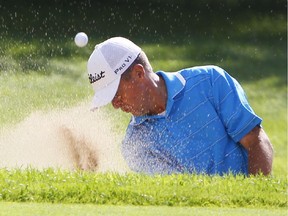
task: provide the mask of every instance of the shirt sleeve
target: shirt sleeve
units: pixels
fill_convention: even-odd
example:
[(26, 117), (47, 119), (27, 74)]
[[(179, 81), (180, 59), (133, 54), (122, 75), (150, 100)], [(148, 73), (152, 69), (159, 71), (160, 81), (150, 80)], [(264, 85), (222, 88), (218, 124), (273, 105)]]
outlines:
[(212, 91), (213, 99), (215, 104), (216, 110), (222, 121), (228, 133), (235, 142), (239, 142), (242, 138), (256, 126), (261, 124), (262, 119), (255, 114), (253, 110), (249, 104), (245, 93), (243, 89), (239, 83), (225, 71), (218, 67), (212, 67)]

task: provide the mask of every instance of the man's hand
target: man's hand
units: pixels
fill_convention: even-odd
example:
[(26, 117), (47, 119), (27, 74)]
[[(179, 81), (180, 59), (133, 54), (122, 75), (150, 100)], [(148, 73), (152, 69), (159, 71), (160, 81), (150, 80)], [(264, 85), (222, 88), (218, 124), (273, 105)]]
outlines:
[(257, 126), (253, 129), (240, 140), (240, 142), (248, 152), (248, 170), (249, 174), (255, 175), (256, 174), (262, 173), (266, 175), (270, 174), (272, 170), (273, 154), (273, 148), (267, 135), (263, 129), (259, 126)]

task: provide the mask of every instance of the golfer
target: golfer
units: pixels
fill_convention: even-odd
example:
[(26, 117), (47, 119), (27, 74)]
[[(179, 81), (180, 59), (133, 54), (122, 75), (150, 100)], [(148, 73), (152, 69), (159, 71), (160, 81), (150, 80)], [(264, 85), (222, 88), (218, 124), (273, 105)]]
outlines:
[(149, 174), (193, 173), (210, 175), (217, 174), (222, 175), (227, 173), (248, 175), (261, 173), (267, 175), (271, 173), (273, 157), (273, 149), (268, 137), (261, 126), (262, 119), (256, 115), (250, 106), (243, 90), (239, 83), (224, 70), (216, 66), (200, 66), (183, 69), (176, 72), (154, 72), (147, 57), (141, 48), (126, 38), (113, 37), (97, 45), (90, 57), (87, 65), (89, 80), (95, 92), (92, 111), (111, 102), (113, 107), (132, 114), (122, 145), (122, 153), (129, 167), (134, 171)]

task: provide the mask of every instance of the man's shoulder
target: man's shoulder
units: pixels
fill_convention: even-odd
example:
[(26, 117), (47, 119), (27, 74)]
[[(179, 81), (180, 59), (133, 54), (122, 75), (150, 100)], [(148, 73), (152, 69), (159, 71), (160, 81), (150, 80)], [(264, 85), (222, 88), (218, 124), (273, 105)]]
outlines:
[(204, 66), (195, 66), (188, 68), (182, 69), (178, 71), (182, 75), (187, 77), (203, 75), (203, 76), (208, 75), (210, 75), (216, 72), (219, 72), (224, 71), (223, 69), (218, 66), (212, 65), (206, 65)]

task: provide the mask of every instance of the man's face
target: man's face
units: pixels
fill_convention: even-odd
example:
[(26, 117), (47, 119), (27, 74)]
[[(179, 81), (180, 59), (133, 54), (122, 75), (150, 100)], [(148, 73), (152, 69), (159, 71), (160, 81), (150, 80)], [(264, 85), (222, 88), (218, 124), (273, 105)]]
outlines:
[(140, 75), (133, 71), (130, 78), (129, 79), (125, 79), (121, 78), (119, 86), (116, 94), (112, 102), (113, 107), (116, 109), (120, 108), (121, 110), (125, 112), (130, 113), (135, 116), (141, 116), (149, 113), (149, 88), (143, 74)]

